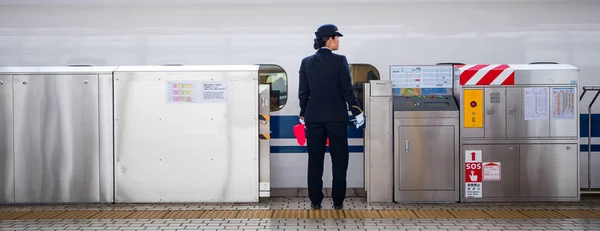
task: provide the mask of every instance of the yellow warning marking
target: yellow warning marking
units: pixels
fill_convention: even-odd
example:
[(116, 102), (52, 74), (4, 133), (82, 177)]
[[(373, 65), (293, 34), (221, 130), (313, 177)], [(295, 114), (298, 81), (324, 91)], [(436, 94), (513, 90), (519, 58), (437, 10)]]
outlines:
[(381, 218), (380, 214), (375, 210), (344, 210), (344, 213), (346, 218), (355, 219), (374, 219)]
[(484, 211), (493, 218), (496, 219), (528, 219), (528, 217), (518, 211), (512, 210), (487, 210), (489, 211)]
[(434, 218), (459, 219), (581, 219), (600, 219), (600, 211), (575, 209), (575, 210), (466, 210), (349, 210), (335, 210), (325, 209), (323, 210), (179, 210), (175, 211), (165, 210), (73, 210), (27, 211), (12, 211), (0, 212), (0, 220), (50, 219), (235, 219), (305, 219), (309, 218), (314, 219), (395, 219), (402, 218), (406, 219), (425, 218), (430, 219)]
[(144, 211), (136, 211), (131, 214), (127, 219), (160, 219), (164, 217), (168, 212), (169, 211), (153, 210), (146, 210)]
[(201, 215), (206, 211), (198, 210), (178, 210), (176, 211), (170, 211), (162, 218), (165, 219), (197, 219), (201, 217)]
[(270, 134), (259, 134), (259, 138), (261, 139), (265, 139), (270, 140)]
[(564, 216), (559, 213), (555, 211), (549, 210), (523, 210), (519, 212), (521, 212), (530, 218), (535, 219), (556, 219), (565, 218), (565, 216)]
[(99, 211), (67, 211), (55, 217), (53, 218), (55, 219), (88, 219), (101, 212)]
[(265, 121), (266, 120), (270, 120), (270, 115), (268, 114), (261, 114)]
[(135, 211), (131, 210), (108, 210), (106, 211), (102, 211), (98, 213), (91, 217), (91, 219), (125, 219), (129, 216)]
[(450, 210), (452, 211), (448, 211), (455, 217), (461, 219), (483, 219), (490, 218), (490, 216), (483, 211), (477, 210)]
[(19, 218), (24, 215), (28, 213), (30, 213), (30, 211), (10, 211), (8, 212), (0, 212), (0, 220), (11, 220)]
[(275, 210), (272, 218), (278, 218), (282, 219), (289, 218), (298, 218), (298, 219), (302, 218), (304, 219), (309, 217), (309, 212), (306, 210)]
[(210, 210), (212, 211), (207, 211), (201, 215), (200, 219), (232, 219), (236, 217), (239, 211), (235, 210)]
[(600, 213), (596, 213), (592, 210), (558, 210), (555, 212), (557, 212), (569, 219), (600, 219)]
[(58, 211), (54, 210), (56, 211), (33, 211), (24, 215), (18, 218), (22, 220), (37, 219), (52, 219), (63, 213), (65, 213), (65, 211)]
[(445, 210), (414, 210), (415, 214), (420, 218), (440, 219), (443, 218), (454, 218), (454, 216), (447, 211)]
[(271, 210), (244, 210), (246, 211), (241, 211), (237, 214), (236, 218), (245, 219), (256, 219), (267, 218), (271, 218), (273, 214), (273, 211)]
[(380, 210), (379, 213), (381, 216), (381, 218), (391, 219), (394, 218), (418, 218), (416, 214), (411, 210)]
[(309, 213), (309, 218), (314, 219), (341, 219), (345, 218), (344, 212), (341, 210), (310, 210)]

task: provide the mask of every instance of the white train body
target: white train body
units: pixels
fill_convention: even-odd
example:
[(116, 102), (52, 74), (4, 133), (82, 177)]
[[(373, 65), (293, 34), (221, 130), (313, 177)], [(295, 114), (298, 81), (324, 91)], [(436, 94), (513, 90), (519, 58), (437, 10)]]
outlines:
[[(442, 62), (523, 64), (540, 61), (550, 61), (575, 65), (581, 69), (581, 85), (600, 84), (600, 1), (590, 0), (539, 1), (527, 0), (440, 0), (436, 1), (380, 0), (331, 0), (327, 1), (307, 0), (246, 0), (242, 1), (220, 0), (193, 1), (189, 0), (0, 0), (0, 66), (60, 66), (74, 64), (91, 64), (97, 66), (149, 65), (178, 64), (191, 65), (276, 64), (285, 70), (288, 84), (275, 86), (281, 89), (281, 100), (288, 100), (280, 110), (272, 112), (271, 169), (271, 188), (306, 188), (307, 148), (298, 145), (292, 134), (292, 126), (296, 124), (299, 110), (297, 93), (299, 65), (302, 58), (313, 53), (313, 33), (320, 24), (335, 23), (344, 35), (339, 53), (347, 56), (350, 64), (369, 64), (376, 68), (381, 79), (389, 79), (389, 64), (433, 64)], [(363, 188), (363, 165), (362, 140), (359, 132), (351, 129), (350, 166), (348, 171), (348, 187)], [(583, 100), (581, 106), (582, 126), (587, 125), (587, 107), (590, 97)], [(600, 180), (600, 155), (592, 160), (595, 179)], [(331, 183), (330, 161), (327, 157), (324, 183), (327, 188)], [(600, 138), (594, 138), (593, 151), (600, 151)], [(582, 155), (582, 176), (586, 175), (587, 159)], [(581, 177), (582, 187), (587, 187), (587, 177)], [(600, 125), (595, 125), (596, 135), (600, 137)], [(587, 137), (587, 127), (581, 130)], [(584, 147), (588, 139), (581, 138)], [(600, 181), (593, 186), (600, 187)]]

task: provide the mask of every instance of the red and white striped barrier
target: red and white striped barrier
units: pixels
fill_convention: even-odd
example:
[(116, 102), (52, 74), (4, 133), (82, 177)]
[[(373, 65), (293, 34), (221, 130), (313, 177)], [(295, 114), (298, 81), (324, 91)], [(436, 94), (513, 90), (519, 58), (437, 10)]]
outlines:
[(514, 85), (514, 70), (509, 65), (505, 64), (479, 64), (475, 65), (459, 65), (455, 66), (460, 69), (460, 85), (477, 85), (481, 86), (498, 85)]

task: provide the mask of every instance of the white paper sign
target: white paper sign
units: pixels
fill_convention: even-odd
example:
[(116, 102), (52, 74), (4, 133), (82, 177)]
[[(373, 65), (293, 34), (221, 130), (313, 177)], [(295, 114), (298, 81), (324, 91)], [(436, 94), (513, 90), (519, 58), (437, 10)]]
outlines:
[(549, 107), (548, 96), (548, 92), (547, 88), (543, 87), (538, 87), (534, 88), (524, 88), (524, 114), (525, 120), (547, 120), (549, 115), (548, 116)]
[(465, 162), (482, 162), (482, 151), (480, 150), (465, 150)]
[(501, 163), (499, 162), (484, 162), (483, 165), (483, 181), (500, 181), (501, 179)]
[(479, 183), (472, 182), (470, 183), (466, 183), (465, 197), (468, 198), (482, 198), (482, 183), (478, 182)]
[(552, 118), (555, 119), (575, 119), (575, 99), (575, 88), (552, 88), (551, 104)]
[(225, 102), (227, 101), (228, 93), (228, 87), (226, 82), (206, 82), (201, 84), (201, 100), (205, 102)]
[(194, 81), (167, 81), (166, 86), (166, 93), (167, 103), (196, 103), (200, 100), (198, 98), (199, 96), (199, 92), (198, 83)]

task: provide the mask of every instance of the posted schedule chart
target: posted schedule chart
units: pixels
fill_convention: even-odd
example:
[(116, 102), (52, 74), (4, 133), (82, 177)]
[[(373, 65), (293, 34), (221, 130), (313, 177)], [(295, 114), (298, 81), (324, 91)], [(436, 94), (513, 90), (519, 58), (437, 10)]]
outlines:
[(392, 80), (392, 88), (398, 88), (452, 88), (453, 68), (452, 66), (391, 66)]

